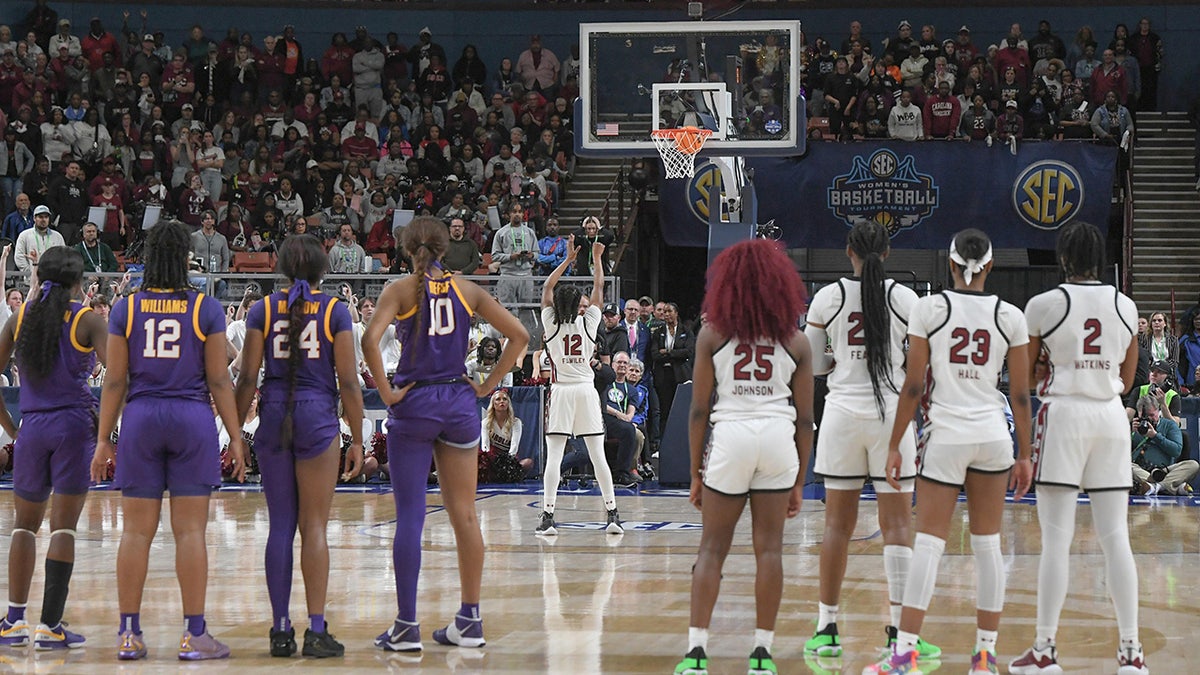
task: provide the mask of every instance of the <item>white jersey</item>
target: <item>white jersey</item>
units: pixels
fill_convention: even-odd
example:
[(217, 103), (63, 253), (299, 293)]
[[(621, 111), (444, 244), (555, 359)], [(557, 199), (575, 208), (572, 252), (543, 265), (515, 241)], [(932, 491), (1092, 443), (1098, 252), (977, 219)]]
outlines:
[(1024, 316), (1017, 308), (993, 295), (963, 291), (948, 291), (918, 299), (910, 316), (909, 336), (928, 339), (930, 351), (925, 397), (930, 431), (945, 431), (939, 441), (953, 443), (949, 438), (961, 438), (963, 443), (981, 443), (1010, 439), (1005, 411), (1006, 402), (997, 385), (1009, 347), (1029, 343)]
[[(843, 278), (836, 283), (822, 288), (814, 295), (807, 316), (808, 323), (824, 325), (832, 347), (835, 366), (828, 377), (829, 392), (826, 398), (826, 405), (833, 405), (852, 415), (878, 418), (866, 354), (860, 282), (857, 278)], [(904, 343), (911, 311), (918, 298), (913, 290), (888, 278), (885, 282), (885, 295), (890, 313), (890, 333), (889, 340), (892, 369), (891, 382), (897, 392), (881, 382), (885, 410), (894, 410), (897, 404), (898, 390), (904, 379)], [(822, 349), (823, 345), (812, 345), (813, 350)]]
[(714, 352), (713, 359), (716, 399), (711, 416), (712, 422), (766, 418), (783, 418), (794, 421), (796, 417), (791, 398), (791, 380), (797, 364), (784, 345), (776, 343), (746, 343), (730, 338)]
[(1094, 282), (1090, 283), (1065, 283), (1030, 299), (1025, 312), (1030, 335), (1040, 337), (1049, 353), (1050, 370), (1046, 379), (1038, 384), (1039, 397), (1056, 397), (1060, 396), (1107, 400), (1119, 397), (1125, 389), (1119, 372), (1134, 334), (1138, 312), (1133, 301), (1113, 287)]
[(564, 384), (577, 383), (593, 383), (594, 374), (589, 362), (595, 350), (595, 341), (601, 320), (601, 308), (595, 305), (591, 305), (571, 323), (559, 324), (555, 321), (554, 307), (543, 307), (541, 315), (544, 331), (544, 340), (551, 365), (551, 382)]

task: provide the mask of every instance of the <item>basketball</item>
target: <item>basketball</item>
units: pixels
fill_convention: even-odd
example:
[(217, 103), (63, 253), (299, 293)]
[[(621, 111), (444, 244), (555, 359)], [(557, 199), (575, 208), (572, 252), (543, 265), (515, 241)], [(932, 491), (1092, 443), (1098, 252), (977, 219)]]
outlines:
[(880, 211), (874, 216), (874, 220), (881, 225), (890, 230), (892, 224), (894, 220), (894, 217), (892, 213), (888, 211)]
[(703, 146), (708, 134), (705, 134), (704, 131), (695, 127), (683, 127), (681, 132), (676, 134), (675, 141), (676, 148), (681, 152), (685, 154), (696, 154)]

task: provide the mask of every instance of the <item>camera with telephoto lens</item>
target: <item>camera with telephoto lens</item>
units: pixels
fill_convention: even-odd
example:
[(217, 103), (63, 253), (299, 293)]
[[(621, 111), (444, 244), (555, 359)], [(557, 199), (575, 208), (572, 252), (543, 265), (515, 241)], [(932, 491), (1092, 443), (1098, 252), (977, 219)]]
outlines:
[(1145, 436), (1153, 425), (1150, 420), (1139, 418), (1134, 420), (1137, 424), (1137, 433), (1141, 435)]

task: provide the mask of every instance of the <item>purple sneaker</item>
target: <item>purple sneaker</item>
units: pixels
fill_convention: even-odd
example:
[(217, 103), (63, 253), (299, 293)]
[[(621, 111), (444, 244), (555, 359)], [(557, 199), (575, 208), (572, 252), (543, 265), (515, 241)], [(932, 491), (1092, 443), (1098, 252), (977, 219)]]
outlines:
[(43, 651), (80, 648), (84, 646), (85, 638), (66, 629), (65, 624), (61, 623), (52, 628), (39, 623), (34, 634), (34, 650)]
[(0, 646), (16, 648), (28, 646), (29, 638), (30, 628), (27, 622), (23, 620), (19, 620), (15, 623), (9, 623), (6, 617), (0, 621)]
[(118, 660), (138, 660), (147, 656), (147, 650), (142, 635), (131, 632), (121, 633), (117, 656)]
[(186, 631), (182, 634), (178, 655), (178, 659), (192, 661), (228, 658), (231, 652), (228, 647), (214, 638), (206, 631), (197, 637)]
[[(410, 623), (397, 619), (391, 628), (378, 636), (374, 641), (375, 646), (386, 651), (401, 652), (420, 652), (422, 648), (419, 623)], [(403, 626), (398, 632), (397, 626)]]
[(433, 639), (440, 644), (474, 648), (486, 645), (483, 635), (482, 619), (471, 619), (457, 614), (454, 620), (444, 629), (434, 630)]

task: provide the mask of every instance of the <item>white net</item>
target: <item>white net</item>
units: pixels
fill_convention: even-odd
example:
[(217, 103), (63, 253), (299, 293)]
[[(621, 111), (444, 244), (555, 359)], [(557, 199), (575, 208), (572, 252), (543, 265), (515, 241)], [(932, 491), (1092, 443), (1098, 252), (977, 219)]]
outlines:
[(712, 132), (706, 129), (692, 128), (652, 130), (651, 136), (661, 156), (666, 178), (691, 178), (694, 174), (694, 159)]

